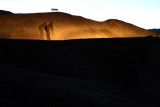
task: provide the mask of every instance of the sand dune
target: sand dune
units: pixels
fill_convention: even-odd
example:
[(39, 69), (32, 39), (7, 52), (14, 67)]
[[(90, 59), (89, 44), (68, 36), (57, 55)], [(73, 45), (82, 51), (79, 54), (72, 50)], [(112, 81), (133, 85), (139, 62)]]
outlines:
[(103, 22), (99, 22), (84, 18), (79, 16), (75, 16), (68, 14), (60, 12), (55, 12), (57, 13), (45, 13), (25, 14), (9, 14), (1, 15), (0, 18), (0, 38), (15, 39), (24, 39), (45, 40), (62, 40), (75, 39), (96, 38), (119, 38), (123, 37), (127, 38), (134, 37), (145, 37), (151, 35), (155, 36), (159, 36), (159, 34), (154, 33), (150, 31), (140, 28), (136, 26), (119, 20), (111, 19)]
[(160, 34), (160, 29), (147, 29), (150, 31)]

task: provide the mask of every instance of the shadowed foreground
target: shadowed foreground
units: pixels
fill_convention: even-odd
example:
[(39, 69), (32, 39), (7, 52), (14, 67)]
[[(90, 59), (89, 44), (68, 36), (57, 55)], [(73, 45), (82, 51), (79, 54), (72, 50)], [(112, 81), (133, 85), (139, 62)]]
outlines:
[(146, 107), (159, 107), (160, 92), (159, 83), (160, 80), (158, 75), (160, 70), (159, 66), (160, 56), (160, 38), (133, 38), (131, 39), (101, 39), (58, 41), (37, 41), (15, 40), (0, 40), (0, 82), (1, 86), (0, 91), (0, 107), (36, 107), (34, 106), (43, 107), (52, 107), (56, 106), (75, 107)]

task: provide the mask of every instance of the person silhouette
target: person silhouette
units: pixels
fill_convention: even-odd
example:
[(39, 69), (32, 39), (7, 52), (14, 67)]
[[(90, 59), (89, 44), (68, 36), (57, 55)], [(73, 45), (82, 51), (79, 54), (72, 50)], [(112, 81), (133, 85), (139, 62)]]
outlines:
[(47, 36), (46, 31), (46, 27), (47, 25), (45, 21), (43, 24), (39, 26), (39, 28), (40, 34), (42, 39), (45, 40), (46, 38), (46, 34)]
[(45, 21), (44, 24), (43, 24), (39, 26), (40, 34), (43, 38), (43, 39), (48, 40), (49, 40), (53, 39), (54, 33), (53, 27), (53, 23), (51, 22), (47, 25)]
[(47, 40), (50, 40), (50, 29), (48, 25), (45, 26), (46, 36)]

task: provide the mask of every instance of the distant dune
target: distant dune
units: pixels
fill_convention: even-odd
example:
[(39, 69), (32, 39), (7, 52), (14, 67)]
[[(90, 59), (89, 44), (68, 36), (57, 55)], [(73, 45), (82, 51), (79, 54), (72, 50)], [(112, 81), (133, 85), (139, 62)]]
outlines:
[(3, 10), (0, 10), (0, 15), (13, 14), (12, 12)]
[(103, 22), (99, 22), (84, 18), (79, 16), (75, 16), (68, 14), (60, 12), (55, 12), (51, 13), (45, 13), (25, 14), (4, 14), (0, 16), (0, 38), (13, 39), (24, 39), (45, 40), (62, 40), (75, 39), (96, 38), (121, 38), (126, 37), (124, 38), (137, 37), (145, 37), (150, 35), (155, 36), (160, 36), (160, 34), (157, 34), (147, 30), (140, 28), (136, 26), (119, 20), (111, 19)]
[(150, 29), (148, 30), (159, 34), (160, 34), (160, 29)]

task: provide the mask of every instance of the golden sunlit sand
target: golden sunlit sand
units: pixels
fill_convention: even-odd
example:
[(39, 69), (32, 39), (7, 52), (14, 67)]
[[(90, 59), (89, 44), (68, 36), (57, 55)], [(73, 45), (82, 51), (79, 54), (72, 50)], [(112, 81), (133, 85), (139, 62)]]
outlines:
[(45, 13), (25, 14), (14, 14), (0, 15), (0, 38), (11, 39), (21, 39), (42, 40), (61, 40), (78, 39), (99, 38), (120, 38), (141, 37), (145, 37), (150, 35), (155, 36), (160, 36), (160, 35), (144, 29), (140, 28), (136, 26), (119, 20), (113, 19), (108, 20), (103, 22), (99, 22), (88, 19), (78, 16), (74, 16), (69, 14), (58, 12), (54, 12), (50, 13)]

